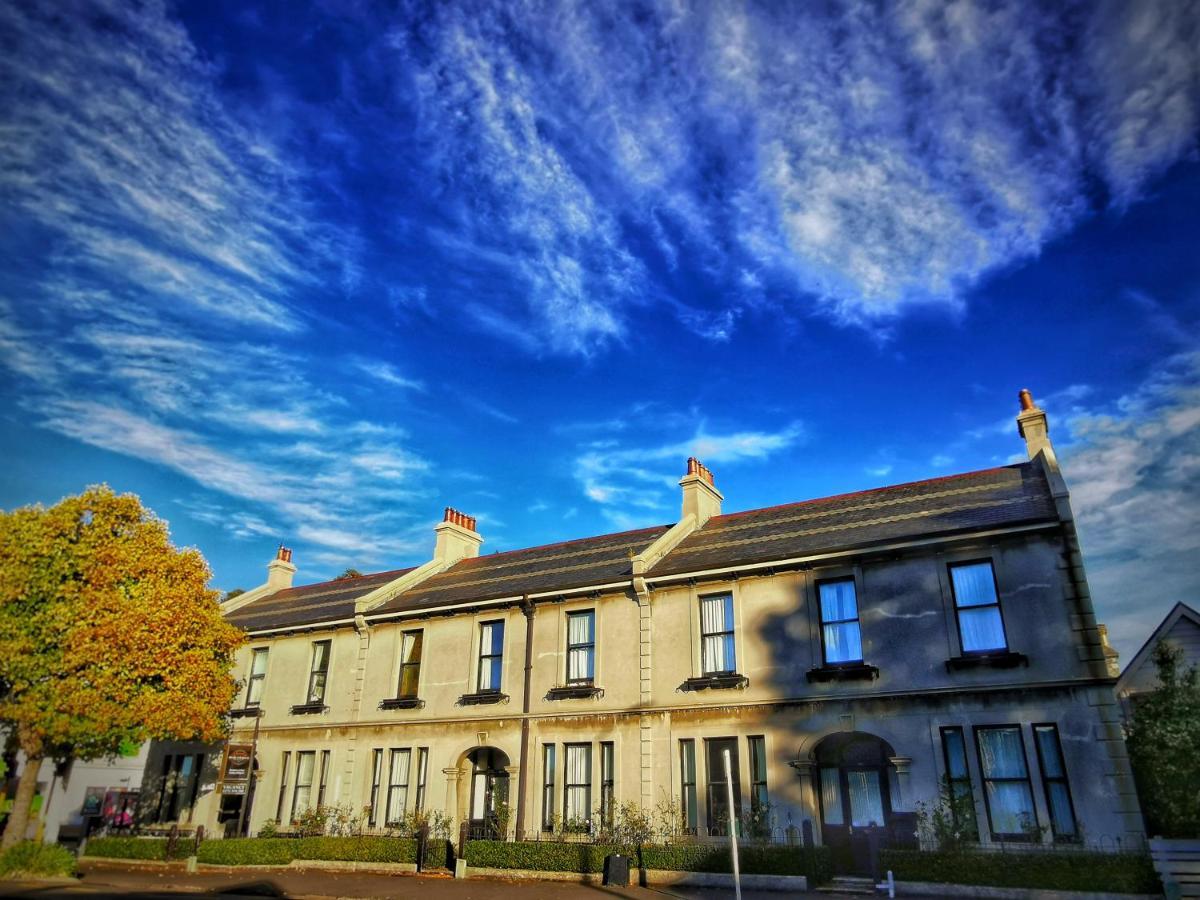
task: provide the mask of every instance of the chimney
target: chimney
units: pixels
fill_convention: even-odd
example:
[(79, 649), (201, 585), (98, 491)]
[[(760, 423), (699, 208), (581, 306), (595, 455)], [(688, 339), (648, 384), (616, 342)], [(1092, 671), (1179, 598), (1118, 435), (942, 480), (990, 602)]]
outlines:
[(444, 520), (435, 527), (436, 541), (434, 556), (435, 561), (450, 565), (462, 559), (476, 557), (483, 540), (476, 530), (476, 519), (450, 507), (445, 507)]
[(1023, 388), (1019, 393), (1019, 399), (1021, 411), (1017, 417), (1018, 431), (1025, 441), (1029, 458), (1033, 459), (1043, 450), (1051, 447), (1048, 435), (1048, 424), (1046, 414), (1035, 404), (1030, 391)]
[(681, 479), (680, 484), (683, 489), (682, 516), (694, 515), (697, 527), (702, 526), (710, 517), (720, 514), (723, 496), (715, 487), (712, 471), (692, 456), (687, 462), (687, 474)]
[(277, 551), (276, 557), (268, 564), (267, 588), (272, 592), (287, 589), (292, 587), (296, 567), (292, 562), (292, 550), (285, 547), (281, 544)]

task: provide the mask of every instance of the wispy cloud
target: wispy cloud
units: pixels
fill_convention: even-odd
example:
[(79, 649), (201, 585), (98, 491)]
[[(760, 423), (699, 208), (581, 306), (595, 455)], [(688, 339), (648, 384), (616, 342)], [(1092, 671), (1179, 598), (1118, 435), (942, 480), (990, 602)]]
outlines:
[[(914, 304), (961, 305), (965, 290), (998, 268), (1030, 258), (1093, 211), (1096, 178), (1118, 206), (1136, 201), (1149, 181), (1195, 146), (1200, 93), (1194, 42), (1200, 16), (1194, 4), (998, 6), (968, 1), (883, 6), (663, 2), (630, 6), (524, 3), (442, 8), (419, 23), (399, 21), (387, 37), (414, 88), (429, 157), (465, 191), (447, 198), (459, 210), (459, 240), (523, 286), (513, 297), (493, 296), (473, 317), (531, 351), (583, 352), (623, 336), (638, 302), (664, 302), (689, 329), (714, 341), (728, 340), (749, 307), (814, 304), (840, 319), (877, 327)], [(686, 266), (701, 269), (725, 303), (704, 309), (682, 301), (669, 275)]]
[(387, 385), (412, 390), (424, 391), (424, 384), (420, 381), (406, 377), (393, 365), (383, 361), (358, 357), (352, 360), (352, 364), (355, 369)]
[(631, 446), (613, 441), (592, 442), (584, 445), (572, 468), (583, 495), (600, 506), (605, 517), (617, 527), (628, 528), (673, 519), (683, 464), (688, 457), (695, 456), (708, 464), (734, 464), (765, 459), (803, 440), (804, 430), (800, 423), (792, 422), (775, 431), (746, 430), (712, 434), (702, 422), (691, 438), (646, 446)]

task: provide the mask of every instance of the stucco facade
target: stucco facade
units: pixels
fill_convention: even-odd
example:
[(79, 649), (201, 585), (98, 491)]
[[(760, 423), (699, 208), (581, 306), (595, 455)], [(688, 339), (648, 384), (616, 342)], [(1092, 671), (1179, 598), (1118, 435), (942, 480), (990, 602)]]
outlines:
[[(257, 779), (246, 828), (252, 834), (269, 820), (291, 821), (300, 802), (374, 810), (377, 826), (402, 806), (442, 810), (457, 823), (486, 819), (490, 788), (506, 790), (513, 812), (508, 829), (532, 833), (585, 807), (594, 820), (608, 802), (670, 807), (701, 835), (724, 828), (717, 750), (733, 748), (741, 811), (764, 805), (775, 831), (829, 842), (869, 820), (911, 829), (916, 803), (933, 801), (948, 774), (970, 785), (980, 840), (1011, 839), (1013, 809), (1032, 821), (1024, 839), (1138, 842), (1143, 830), (1122, 741), (1109, 653), (1092, 611), (1067, 495), (1040, 411), (1026, 398), (1019, 422), (1032, 461), (1017, 467), (724, 517), (712, 474), (697, 463), (688, 468), (680, 523), (625, 536), (478, 558), (474, 522), (449, 510), (431, 563), (361, 584), (290, 588), (290, 574), (257, 592), (229, 612), (250, 634), (236, 667), (243, 687), (230, 741), (256, 745)], [(220, 748), (159, 746), (148, 763), (144, 809), (163, 811), (163, 755), (208, 754), (173, 817), (218, 832), (222, 795), (216, 763)], [(955, 572), (992, 572), (996, 595), (967, 600)], [(998, 636), (986, 653), (963, 643), (981, 639), (962, 624), (980, 609)], [(421, 631), (420, 665), (404, 681), (405, 633)], [(324, 640), (330, 642), (324, 694), (315, 705), (309, 695)], [(826, 592), (832, 583), (853, 600), (833, 625)], [(298, 792), (299, 754), (312, 752), (313, 782)], [(859, 642), (850, 649), (830, 650), (839, 633)], [(250, 688), (256, 650), (259, 686)], [(230, 796), (224, 818), (241, 802)]]

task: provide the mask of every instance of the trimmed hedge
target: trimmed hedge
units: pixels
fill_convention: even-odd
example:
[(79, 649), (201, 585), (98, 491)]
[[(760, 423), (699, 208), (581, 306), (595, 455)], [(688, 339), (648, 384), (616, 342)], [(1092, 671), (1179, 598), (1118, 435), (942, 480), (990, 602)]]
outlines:
[(27, 875), (44, 877), (51, 876), (74, 876), (76, 872), (76, 861), (74, 855), (62, 846), (31, 841), (22, 841), (0, 854), (0, 876), (6, 877)]
[(1110, 853), (1087, 851), (1010, 852), (883, 850), (880, 855), (881, 870), (892, 870), (896, 880), (1052, 890), (1103, 891), (1120, 893), (1160, 894), (1162, 889), (1149, 855), (1137, 853)]
[[(490, 868), (583, 873), (602, 873), (605, 856), (615, 853), (625, 853), (636, 866), (638, 861), (636, 851), (611, 845), (552, 841), (538, 842), (506, 842), (481, 840), (468, 842), (464, 855), (470, 866)], [(829, 849), (785, 846), (762, 846), (748, 845), (739, 848), (740, 870), (747, 874), (806, 875), (815, 885), (826, 881), (832, 876)], [(728, 846), (699, 843), (642, 847), (641, 860), (646, 869), (691, 872), (728, 873), (733, 869)]]
[[(84, 856), (92, 857), (147, 860), (165, 860), (168, 841), (164, 838), (110, 837), (101, 837), (88, 840)], [(193, 846), (193, 839), (188, 838), (177, 841), (174, 858), (185, 858), (189, 855)]]
[(295, 860), (351, 861), (389, 863), (415, 863), (417, 844), (414, 839), (362, 836), (340, 837), (319, 836), (299, 838), (235, 838), (202, 842), (197, 855), (198, 862), (211, 864), (236, 866), (251, 865), (287, 865)]

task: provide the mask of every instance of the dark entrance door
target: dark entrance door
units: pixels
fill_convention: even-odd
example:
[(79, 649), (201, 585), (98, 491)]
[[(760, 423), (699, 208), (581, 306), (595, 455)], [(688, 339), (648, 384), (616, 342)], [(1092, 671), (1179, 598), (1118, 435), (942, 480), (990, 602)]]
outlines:
[(468, 756), (472, 764), (472, 774), (469, 825), (472, 838), (493, 839), (504, 836), (499, 833), (507, 827), (507, 814), (502, 816), (497, 814), (508, 810), (508, 775), (504, 767), (508, 764), (507, 754), (493, 748), (479, 748)]
[(892, 818), (888, 773), (891, 748), (878, 738), (863, 734), (847, 734), (828, 737), (817, 749), (823, 840), (831, 849), (835, 871), (841, 874), (872, 876), (872, 840), (877, 844)]

